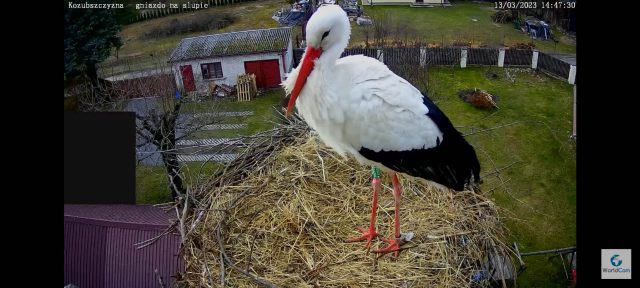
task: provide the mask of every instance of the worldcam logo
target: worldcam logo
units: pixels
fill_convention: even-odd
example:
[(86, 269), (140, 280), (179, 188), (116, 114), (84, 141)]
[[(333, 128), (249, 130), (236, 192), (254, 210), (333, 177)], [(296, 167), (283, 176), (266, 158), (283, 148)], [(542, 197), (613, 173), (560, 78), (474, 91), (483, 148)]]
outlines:
[(601, 252), (602, 267), (601, 278), (604, 279), (631, 279), (631, 249), (602, 249)]
[(620, 266), (622, 264), (622, 260), (617, 258), (621, 255), (616, 254), (612, 256), (610, 260), (612, 265), (618, 267), (616, 266)]

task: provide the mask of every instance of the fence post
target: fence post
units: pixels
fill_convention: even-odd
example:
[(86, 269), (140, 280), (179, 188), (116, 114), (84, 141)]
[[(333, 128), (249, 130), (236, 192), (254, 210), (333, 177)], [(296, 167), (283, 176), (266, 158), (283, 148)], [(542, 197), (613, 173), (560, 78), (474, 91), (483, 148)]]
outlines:
[(570, 65), (570, 68), (568, 80), (569, 84), (574, 84), (575, 82), (576, 70), (576, 66), (574, 65)]
[(384, 63), (384, 52), (382, 48), (378, 48), (377, 51), (377, 58), (380, 62)]
[(539, 52), (538, 50), (533, 50), (532, 58), (532, 62), (531, 67), (533, 69), (537, 69), (538, 56)]
[(505, 49), (506, 48), (499, 48), (498, 63), (498, 67), (504, 67)]
[(461, 68), (465, 68), (467, 63), (467, 52), (468, 52), (467, 48), (462, 48), (461, 51), (460, 66)]
[(420, 48), (420, 67), (423, 68), (426, 66), (426, 47), (422, 46)]

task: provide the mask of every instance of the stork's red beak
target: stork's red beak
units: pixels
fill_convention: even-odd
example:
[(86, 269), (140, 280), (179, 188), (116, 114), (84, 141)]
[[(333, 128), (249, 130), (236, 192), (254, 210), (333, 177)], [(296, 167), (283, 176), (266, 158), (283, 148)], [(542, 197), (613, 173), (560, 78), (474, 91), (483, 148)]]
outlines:
[(322, 52), (322, 48), (317, 48), (307, 47), (304, 57), (302, 61), (302, 66), (299, 73), (290, 97), (287, 109), (285, 116), (288, 117), (292, 110), (295, 105), (295, 102), (306, 82), (307, 78), (313, 69), (314, 65), (314, 60), (318, 58)]

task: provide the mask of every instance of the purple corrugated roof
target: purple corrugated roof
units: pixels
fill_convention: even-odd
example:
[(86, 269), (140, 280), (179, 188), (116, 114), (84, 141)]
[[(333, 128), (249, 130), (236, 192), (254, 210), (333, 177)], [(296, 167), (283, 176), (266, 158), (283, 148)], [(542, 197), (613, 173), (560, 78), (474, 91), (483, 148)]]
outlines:
[(175, 214), (167, 213), (160, 208), (149, 205), (87, 205), (65, 204), (64, 209), (65, 221), (71, 221), (97, 225), (116, 226), (121, 226), (131, 228), (165, 228), (176, 219)]
[[(64, 284), (73, 284), (82, 287), (111, 288), (129, 287), (144, 288), (159, 288), (158, 277), (161, 277), (167, 287), (175, 287), (175, 280), (172, 276), (184, 271), (184, 262), (179, 254), (181, 242), (180, 236), (173, 233), (164, 235), (163, 230), (167, 229), (175, 216), (151, 205), (64, 205)], [(139, 244), (162, 235), (154, 243), (143, 248), (138, 248)]]

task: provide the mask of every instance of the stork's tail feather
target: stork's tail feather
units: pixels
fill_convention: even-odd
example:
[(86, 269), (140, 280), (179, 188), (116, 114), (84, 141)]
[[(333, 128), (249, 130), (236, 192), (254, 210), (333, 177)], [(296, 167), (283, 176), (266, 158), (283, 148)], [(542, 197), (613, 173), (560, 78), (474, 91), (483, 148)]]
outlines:
[(473, 146), (468, 143), (465, 143), (466, 149), (466, 156), (465, 161), (467, 161), (466, 170), (464, 174), (466, 179), (464, 181), (466, 182), (465, 186), (470, 190), (476, 193), (480, 193), (480, 184), (482, 184), (482, 180), (480, 176), (480, 164), (477, 155)]
[(457, 191), (470, 190), (475, 191), (479, 191), (479, 186), (482, 181), (480, 177), (480, 164), (474, 148), (467, 142), (463, 138), (459, 138), (456, 143), (448, 147), (450, 153), (444, 153), (448, 155), (456, 155), (456, 156), (443, 158), (441, 164), (445, 166), (450, 172), (450, 174), (444, 173), (438, 173), (439, 175), (432, 175), (430, 176), (441, 181), (446, 185)]

